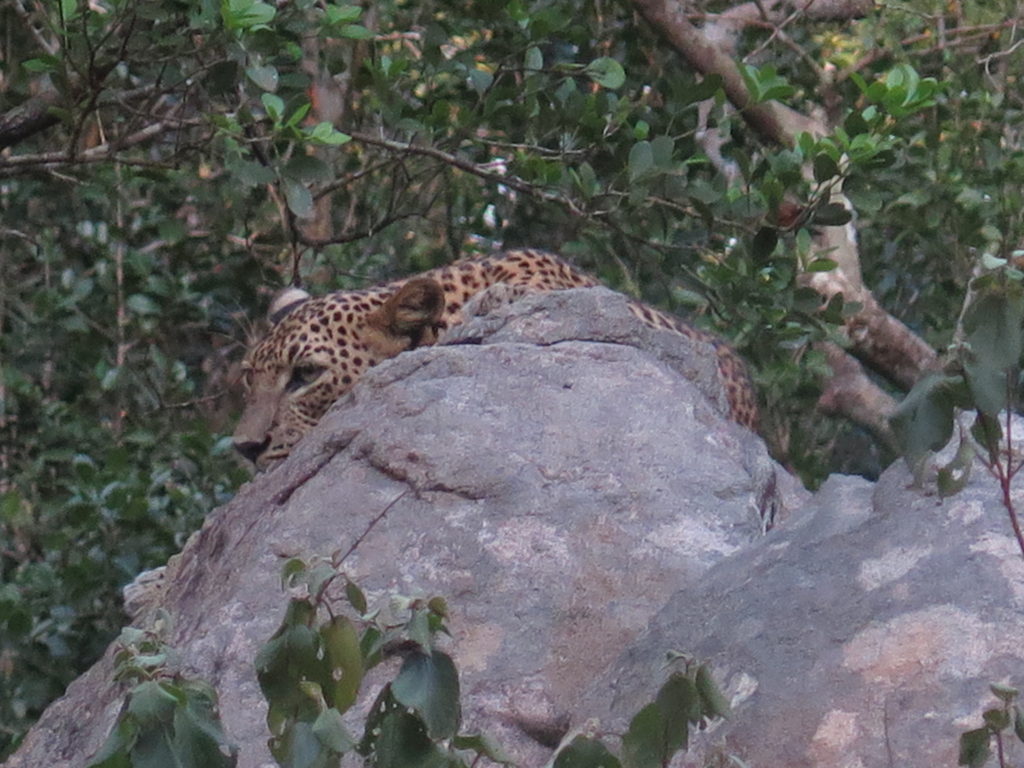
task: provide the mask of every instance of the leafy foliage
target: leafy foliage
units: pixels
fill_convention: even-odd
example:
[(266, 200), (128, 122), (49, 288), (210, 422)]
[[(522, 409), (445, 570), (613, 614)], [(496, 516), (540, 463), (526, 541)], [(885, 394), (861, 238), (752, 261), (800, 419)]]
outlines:
[[(499, 747), (481, 734), (459, 734), (461, 719), (459, 674), (450, 656), (436, 647), (436, 636), (446, 633), (447, 604), (440, 598), (423, 599), (392, 596), (386, 609), (369, 612), (361, 590), (337, 570), (337, 562), (294, 560), (284, 565), (284, 585), (303, 594), (291, 599), (281, 626), (259, 653), (255, 663), (261, 688), (269, 704), (267, 720), (272, 736), (269, 746), (278, 764), (285, 767), (338, 765), (343, 754), (356, 752), (375, 768), (406, 768), (413, 765), (465, 768), (483, 758), (495, 763), (512, 764)], [(582, 734), (565, 739), (553, 758), (553, 765), (580, 768), (654, 768), (668, 764), (674, 754), (687, 748), (691, 726), (705, 727), (709, 721), (729, 715), (730, 706), (714, 682), (708, 667), (674, 651), (669, 657), (673, 666), (682, 667), (671, 673), (655, 698), (635, 716), (622, 740), (621, 761), (599, 740)], [(341, 718), (356, 702), (365, 673), (395, 655), (403, 658), (396, 676), (382, 688), (369, 712), (362, 738), (357, 743)], [(332, 586), (343, 579), (345, 600), (359, 613), (358, 623), (336, 612), (330, 597)]]
[(920, 479), (926, 467), (928, 457), (946, 445), (953, 436), (959, 411), (975, 412), (973, 426), (958, 433), (959, 448), (952, 460), (937, 471), (938, 490), (942, 496), (954, 495), (965, 486), (978, 448), (982, 462), (1001, 487), (1003, 501), (1020, 551), (1024, 557), (1024, 535), (1011, 492), (1011, 483), (1024, 464), (1017, 454), (1012, 434), (1013, 414), (1019, 407), (1024, 393), (1024, 381), (1021, 377), (1024, 348), (1024, 273), (1004, 260), (989, 256), (987, 262), (992, 270), (974, 279), (957, 341), (950, 347), (944, 371), (927, 375), (912, 389), (892, 419), (902, 441), (907, 459)]
[[(331, 610), (328, 590), (342, 578), (334, 565), (320, 560), (309, 565), (296, 558), (284, 565), (284, 584), (305, 594), (291, 599), (280, 628), (261, 650), (255, 662), (260, 686), (269, 703), (267, 720), (272, 736), (268, 746), (281, 766), (334, 765), (347, 752), (358, 751), (374, 766), (455, 765), (460, 750), (471, 750), (476, 754), (497, 754), (481, 736), (457, 735), (461, 720), (458, 675), (450, 656), (434, 647), (434, 635), (447, 632), (443, 622), (448, 612), (443, 600), (392, 597), (387, 611), (367, 613), (366, 600), (358, 586), (345, 580), (345, 599), (360, 616), (361, 629), (350, 619)], [(363, 736), (358, 742), (346, 728), (341, 718), (356, 702), (364, 674), (398, 652), (404, 659), (396, 677), (381, 690), (370, 712)]]
[(88, 768), (163, 768), (174, 765), (183, 768), (229, 768), (236, 764), (235, 749), (226, 741), (217, 710), (217, 696), (212, 687), (200, 680), (185, 678), (169, 671), (171, 651), (155, 633), (128, 627), (122, 631), (115, 660), (115, 675), (119, 679), (136, 683), (126, 695), (121, 714), (104, 745), (88, 764)]
[(981, 768), (988, 762), (991, 755), (991, 744), (994, 739), (997, 746), (997, 757), (999, 768), (1007, 768), (1006, 746), (1004, 741), (1008, 736), (1007, 731), (1011, 729), (1019, 741), (1024, 742), (1024, 713), (1016, 702), (1019, 695), (1018, 689), (1004, 684), (991, 684), (990, 689), (1000, 702), (1000, 706), (986, 710), (983, 714), (984, 726), (960, 734), (958, 765), (973, 768)]
[[(802, 477), (813, 485), (834, 468), (875, 473), (888, 457), (875, 446), (853, 451), (855, 465), (837, 454), (850, 429), (814, 412), (827, 366), (814, 343), (832, 339), (851, 307), (838, 298), (824, 305), (805, 277), (834, 268), (834, 254), (817, 252), (811, 233), (823, 227), (857, 225), (866, 282), (886, 307), (937, 346), (950, 343), (961, 293), (983, 254), (1009, 260), (1024, 238), (1024, 161), (1015, 2), (890, 3), (871, 18), (841, 26), (793, 18), (784, 33), (752, 28), (737, 42), (743, 78), (756, 101), (829, 112), (835, 131), (782, 148), (765, 143), (723, 97), (721, 78), (697, 76), (622, 3), (528, 0), (501, 3), (214, 0), (63, 0), (0, 4), (0, 30), (5, 41), (0, 126), (0, 594), (0, 755), (7, 753), (49, 700), (97, 655), (122, 621), (117, 590), (138, 571), (161, 563), (242, 480), (221, 432), (231, 420), (232, 402), (225, 394), (246, 333), (240, 318), (258, 316), (264, 290), (299, 279), (317, 288), (357, 286), (498, 246), (532, 245), (561, 251), (610, 284), (666, 307), (691, 311), (697, 323), (727, 335), (751, 361), (772, 422)], [(999, 379), (976, 376), (977, 394), (996, 402)]]

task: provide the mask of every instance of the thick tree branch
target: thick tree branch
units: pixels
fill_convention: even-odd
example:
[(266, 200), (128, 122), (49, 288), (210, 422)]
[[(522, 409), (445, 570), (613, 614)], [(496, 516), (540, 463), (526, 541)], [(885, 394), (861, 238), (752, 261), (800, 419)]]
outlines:
[(899, 444), (887, 420), (896, 410), (896, 401), (873, 382), (865, 373), (860, 363), (835, 344), (823, 343), (818, 345), (818, 349), (824, 353), (832, 373), (818, 401), (818, 406), (823, 413), (841, 415), (868, 428), (879, 441), (895, 452), (899, 452)]
[[(0, 158), (0, 177), (8, 176), (28, 170), (50, 169), (115, 160), (119, 162), (133, 162), (117, 157), (122, 151), (146, 142), (168, 131), (180, 128), (181, 122), (174, 119), (164, 119), (151, 124), (128, 136), (75, 153), (68, 151), (43, 153)], [(131, 164), (156, 165), (153, 161), (138, 161)]]
[(459, 156), (431, 146), (400, 142), (369, 134), (348, 131), (354, 141), (387, 150), (394, 153), (417, 155), (432, 158), (477, 177), (500, 184), (508, 188), (550, 202), (555, 202), (563, 206), (575, 216), (584, 216), (585, 212), (581, 209), (569, 198), (559, 193), (544, 189), (514, 176), (506, 175), (488, 166), (479, 164)]
[[(801, 279), (827, 299), (841, 293), (846, 302), (858, 302), (862, 308), (847, 319), (846, 326), (851, 352), (903, 388), (909, 389), (924, 371), (937, 365), (935, 351), (905, 325), (885, 311), (862, 282), (855, 230), (850, 226), (824, 228), (815, 236), (815, 245), (839, 265), (834, 271), (804, 275)], [(731, 40), (712, 29), (699, 29), (691, 23), (680, 0), (631, 0), (638, 14), (699, 73), (721, 77), (725, 94), (755, 132), (769, 142), (791, 147), (802, 131), (818, 136), (830, 133), (826, 124), (774, 102), (754, 104), (731, 52)], [(892, 400), (876, 387), (841, 349), (826, 350), (833, 370), (833, 380), (828, 382), (820, 404), (826, 410), (841, 412), (872, 430), (886, 442), (890, 442), (885, 419), (892, 409)], [(762, 0), (733, 8), (733, 23), (772, 23), (771, 15), (789, 8), (800, 8), (800, 0), (788, 4), (777, 0)], [(858, 0), (815, 0), (809, 3), (804, 0), (804, 12), (816, 5), (821, 12), (855, 15), (867, 12), (869, 4)], [(833, 200), (844, 200), (841, 195), (833, 195)]]
[(788, 16), (797, 15), (815, 21), (844, 21), (864, 17), (874, 9), (874, 0), (784, 0), (761, 0), (757, 2), (751, 2), (739, 4), (722, 12), (719, 17), (743, 23), (754, 23), (758, 21), (777, 22)]
[(56, 90), (48, 89), (41, 94), (10, 110), (0, 116), (0, 150), (14, 145), (33, 135), (51, 127), (59, 122), (59, 118), (54, 115), (51, 110), (59, 102)]
[(746, 121), (765, 138), (779, 145), (790, 146), (801, 132), (807, 132), (819, 137), (828, 133), (826, 126), (774, 101), (754, 105), (738, 67), (732, 57), (718, 45), (706, 38), (703, 33), (688, 20), (683, 5), (676, 0), (633, 0), (633, 5), (639, 13), (655, 30), (666, 41), (698, 71), (705, 75), (715, 74), (722, 78), (724, 91), (729, 100), (740, 112)]

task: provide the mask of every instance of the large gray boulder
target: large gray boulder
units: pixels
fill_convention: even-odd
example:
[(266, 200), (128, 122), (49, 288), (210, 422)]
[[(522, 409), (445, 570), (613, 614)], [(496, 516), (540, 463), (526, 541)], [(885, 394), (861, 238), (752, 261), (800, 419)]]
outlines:
[[(710, 661), (719, 682), (733, 699), (732, 719), (713, 726), (675, 766), (735, 765), (718, 761), (734, 755), (750, 766), (805, 768), (931, 767), (956, 765), (959, 734), (982, 725), (981, 712), (999, 704), (989, 690), (990, 682), (1024, 683), (1024, 565), (995, 481), (979, 464), (964, 492), (946, 501), (920, 491), (901, 462), (889, 468), (876, 485), (850, 477), (830, 479), (811, 501), (771, 535), (712, 567), (695, 587), (683, 587), (657, 615), (646, 632), (592, 686), (580, 703), (576, 718), (596, 717), (605, 729), (619, 732), (651, 695), (649, 679), (663, 668), (666, 649), (682, 649)], [(1008, 742), (1012, 755), (1023, 753)]]
[[(759, 439), (725, 420), (712, 349), (637, 324), (621, 296), (592, 289), (529, 298), (470, 321), (448, 337), (451, 345), (408, 353), (371, 371), (282, 465), (255, 480), (217, 512), (170, 563), (159, 586), (135, 601), (140, 623), (159, 606), (174, 620), (170, 642), (178, 648), (184, 671), (208, 679), (219, 691), (224, 724), (245, 768), (272, 765), (253, 658), (280, 621), (286, 600), (278, 582), (284, 559), (349, 551), (342, 568), (377, 600), (393, 592), (445, 595), (453, 608), (451, 651), (460, 670), (467, 726), (493, 734), (525, 768), (544, 765), (552, 751), (532, 737), (555, 737), (566, 728), (620, 732), (663, 680), (665, 652), (678, 649), (708, 661), (734, 706), (733, 717), (697, 735), (675, 766), (737, 765), (800, 768), (928, 767), (955, 764), (958, 734), (981, 725), (981, 711), (994, 704), (989, 682), (1024, 682), (1024, 560), (1013, 539), (996, 483), (979, 467), (962, 494), (943, 501), (915, 487), (902, 464), (890, 468), (878, 483), (835, 476), (809, 502), (766, 457)], [(118, 714), (123, 688), (112, 681), (109, 653), (50, 707), (8, 766), (80, 766), (99, 748)], [(763, 536), (764, 516), (775, 512), (776, 527)]]
[[(549, 732), (568, 722), (591, 681), (600, 676), (679, 589), (700, 590), (703, 576), (723, 558), (741, 553), (762, 537), (766, 516), (797, 505), (801, 493), (767, 457), (758, 437), (723, 419), (712, 348), (637, 323), (622, 297), (599, 288), (532, 297), (465, 324), (446, 346), (409, 352), (372, 370), (283, 464), (245, 486), (231, 503), (216, 511), (167, 568), (162, 583), (136, 605), (141, 623), (159, 606), (173, 619), (169, 643), (179, 650), (183, 670), (216, 686), (227, 736), (240, 747), (241, 768), (273, 765), (266, 746), (265, 709), (252, 660), (279, 623), (287, 600), (279, 585), (283, 560), (351, 550), (341, 567), (376, 600), (392, 592), (445, 595), (453, 608), (451, 650), (461, 673), (466, 724), (495, 735), (524, 766), (542, 765), (551, 752), (523, 733)], [(112, 682), (109, 653), (50, 707), (8, 764), (11, 768), (81, 766), (101, 745), (118, 714), (123, 689)], [(653, 691), (660, 680), (654, 672), (642, 683)]]

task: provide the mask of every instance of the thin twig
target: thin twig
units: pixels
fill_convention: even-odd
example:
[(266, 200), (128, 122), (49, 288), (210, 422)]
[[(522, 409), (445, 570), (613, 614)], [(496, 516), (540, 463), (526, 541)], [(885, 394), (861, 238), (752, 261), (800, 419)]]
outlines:
[(344, 554), (337, 562), (337, 567), (340, 567), (344, 562), (366, 538), (370, 534), (374, 528), (396, 504), (411, 491), (407, 488), (388, 504), (385, 507), (367, 526), (365, 530), (361, 533)]

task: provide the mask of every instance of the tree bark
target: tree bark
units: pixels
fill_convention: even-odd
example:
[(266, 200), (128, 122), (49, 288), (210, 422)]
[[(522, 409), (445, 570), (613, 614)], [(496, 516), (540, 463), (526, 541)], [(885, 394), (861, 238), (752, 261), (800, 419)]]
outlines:
[[(825, 227), (816, 236), (815, 244), (839, 265), (830, 272), (806, 274), (801, 279), (827, 299), (841, 293), (846, 301), (859, 303), (862, 308), (847, 319), (845, 329), (851, 343), (848, 351), (902, 388), (909, 389), (922, 373), (936, 365), (936, 352), (902, 322), (888, 313), (863, 284), (855, 230), (852, 224), (842, 227)], [(792, 147), (802, 131), (817, 136), (831, 134), (831, 125), (775, 102), (753, 104), (730, 48), (729, 38), (718, 33), (708, 34), (689, 20), (686, 6), (678, 0), (632, 0), (632, 6), (654, 31), (699, 73), (721, 77), (725, 94), (751, 128), (767, 142)], [(854, 362), (839, 350), (828, 355), (837, 383), (827, 383), (822, 407), (840, 413), (884, 436), (880, 421), (892, 410), (892, 401), (861, 372), (856, 376), (850, 367)], [(813, 3), (794, 4), (810, 17), (812, 7), (821, 18), (852, 18), (867, 13), (872, 7), (870, 0), (817, 0)], [(772, 12), (793, 7), (794, 3), (765, 0), (758, 4), (739, 5), (721, 15), (743, 16), (742, 11)]]
[(57, 105), (60, 96), (55, 90), (49, 89), (36, 96), (0, 116), (0, 150), (13, 146), (27, 138), (51, 127), (59, 122), (59, 118), (51, 112), (51, 108)]

